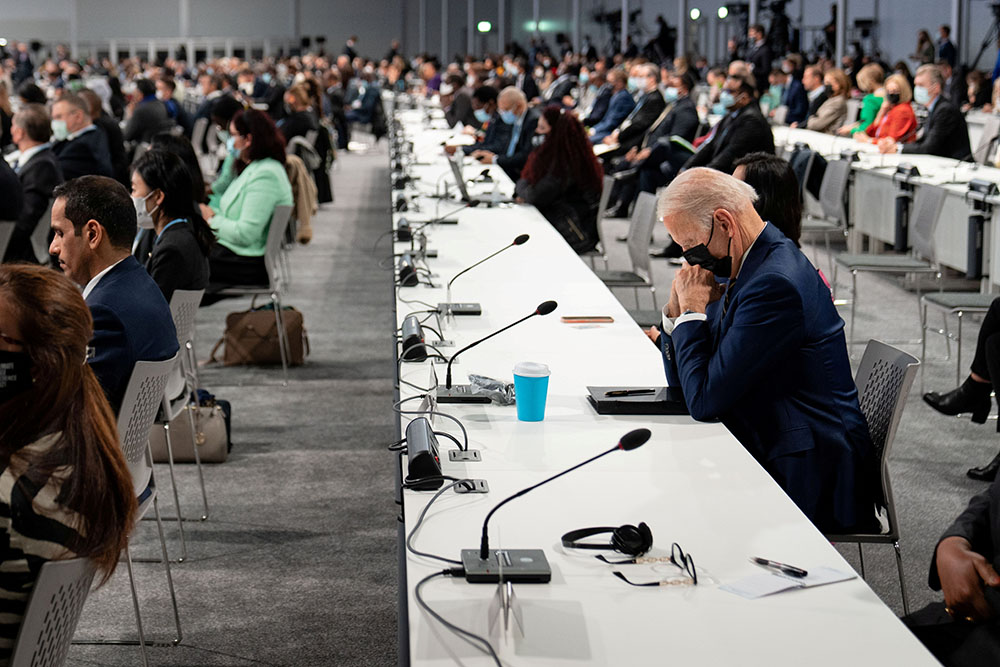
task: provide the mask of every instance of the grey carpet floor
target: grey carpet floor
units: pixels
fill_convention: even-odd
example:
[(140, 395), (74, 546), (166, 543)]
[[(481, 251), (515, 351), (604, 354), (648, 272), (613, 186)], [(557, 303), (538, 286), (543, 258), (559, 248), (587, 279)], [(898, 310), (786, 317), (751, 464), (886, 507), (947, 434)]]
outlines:
[[(395, 427), (390, 406), (393, 387), (393, 296), (391, 274), (379, 268), (370, 251), (377, 237), (389, 228), (388, 166), (384, 148), (365, 154), (345, 154), (332, 173), (337, 201), (324, 206), (314, 221), (315, 240), (290, 252), (292, 280), (285, 302), (303, 311), (312, 351), (305, 366), (290, 370), (289, 386), (281, 387), (281, 369), (208, 366), (201, 371), (202, 385), (233, 404), (233, 451), (228, 462), (205, 467), (211, 513), (209, 521), (185, 523), (190, 560), (172, 567), (184, 634), (182, 645), (150, 649), (151, 665), (391, 665), (396, 663), (396, 506), (393, 500), (392, 456), (384, 446), (394, 440)], [(76, 637), (136, 635), (126, 568), (123, 563), (110, 582), (89, 599)], [(158, 563), (135, 564), (147, 634), (166, 637), (173, 628), (163, 569)], [(198, 356), (204, 360), (222, 332), (226, 313), (247, 308), (249, 300), (234, 299), (201, 309), (198, 319)], [(137, 646), (75, 646), (71, 649), (69, 665), (140, 665)], [(200, 503), (193, 465), (180, 469), (181, 505), (186, 515), (195, 515)], [(144, 521), (133, 544), (133, 557), (154, 557), (159, 551), (155, 522)], [(166, 466), (157, 466), (162, 511), (174, 516)], [(165, 524), (172, 557), (178, 552), (176, 523)]]

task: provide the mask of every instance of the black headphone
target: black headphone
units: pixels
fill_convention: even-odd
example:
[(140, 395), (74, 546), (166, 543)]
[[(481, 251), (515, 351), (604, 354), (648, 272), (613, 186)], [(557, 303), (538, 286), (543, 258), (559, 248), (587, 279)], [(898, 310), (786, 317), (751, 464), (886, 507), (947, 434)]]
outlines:
[[(643, 521), (636, 526), (628, 524), (616, 528), (612, 527), (599, 527), (585, 528), (571, 531), (563, 535), (561, 539), (563, 547), (585, 549), (611, 549), (632, 556), (639, 556), (647, 552), (653, 546), (653, 539), (650, 529)], [(603, 533), (611, 533), (612, 535), (610, 543), (599, 544), (578, 542), (579, 540)]]

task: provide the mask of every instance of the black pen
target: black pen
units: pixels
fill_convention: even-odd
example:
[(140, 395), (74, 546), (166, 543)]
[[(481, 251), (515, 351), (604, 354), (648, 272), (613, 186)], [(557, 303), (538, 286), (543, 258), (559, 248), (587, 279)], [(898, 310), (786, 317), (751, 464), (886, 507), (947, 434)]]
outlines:
[(750, 561), (755, 564), (764, 568), (769, 569), (776, 570), (782, 573), (793, 577), (800, 578), (806, 577), (809, 574), (806, 570), (789, 565), (759, 557), (750, 557)]
[(605, 392), (605, 397), (623, 397), (645, 395), (654, 394), (656, 390), (654, 389), (624, 389), (622, 390), (614, 390)]

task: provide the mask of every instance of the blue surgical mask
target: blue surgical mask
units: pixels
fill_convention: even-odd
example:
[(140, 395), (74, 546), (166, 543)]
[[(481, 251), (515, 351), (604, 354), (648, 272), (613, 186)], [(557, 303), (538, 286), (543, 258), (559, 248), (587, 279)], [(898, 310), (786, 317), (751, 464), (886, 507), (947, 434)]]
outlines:
[(779, 99), (783, 96), (784, 88), (781, 84), (774, 84), (769, 87), (769, 92), (773, 98)]
[(679, 90), (675, 87), (667, 87), (663, 94), (665, 102), (669, 104), (675, 102), (679, 97)]
[(585, 85), (588, 83), (589, 79), (589, 75), (584, 73), (580, 73), (579, 77), (579, 81), (581, 85)]
[(61, 141), (67, 138), (68, 134), (68, 130), (66, 122), (63, 120), (51, 120), (51, 127), (53, 138), (57, 141)]
[(735, 97), (731, 92), (727, 90), (723, 90), (720, 94), (719, 100), (719, 104), (727, 111), (733, 107), (736, 103)]
[(235, 148), (235, 137), (229, 136), (226, 142), (226, 146), (227, 152), (234, 154), (238, 152)]
[(929, 90), (924, 86), (915, 86), (913, 93), (913, 98), (916, 103), (922, 106), (927, 106), (930, 101), (930, 97)]
[(505, 123), (509, 125), (514, 125), (517, 121), (518, 115), (513, 112), (509, 110), (505, 111), (501, 110), (499, 113), (501, 120)]
[(639, 77), (629, 77), (627, 85), (629, 91), (634, 93), (640, 90), (641, 86), (641, 81)]
[(269, 73), (265, 73), (261, 76), (262, 80), (265, 84), (270, 84), (272, 79), (272, 75)]
[(712, 115), (724, 115), (728, 112), (720, 101), (712, 106), (711, 111)]
[(485, 123), (489, 120), (490, 114), (484, 109), (477, 109), (473, 112), (476, 119), (480, 124)]

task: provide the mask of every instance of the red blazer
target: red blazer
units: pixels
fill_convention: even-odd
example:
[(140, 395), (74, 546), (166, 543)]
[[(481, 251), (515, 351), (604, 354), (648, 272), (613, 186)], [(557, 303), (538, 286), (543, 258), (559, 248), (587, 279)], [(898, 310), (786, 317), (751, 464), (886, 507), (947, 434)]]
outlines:
[(917, 122), (914, 112), (910, 103), (901, 103), (891, 108), (889, 112), (885, 114), (879, 124), (872, 123), (865, 131), (871, 137), (879, 139), (885, 137), (891, 137), (899, 143), (906, 143), (914, 140), (917, 127)]

